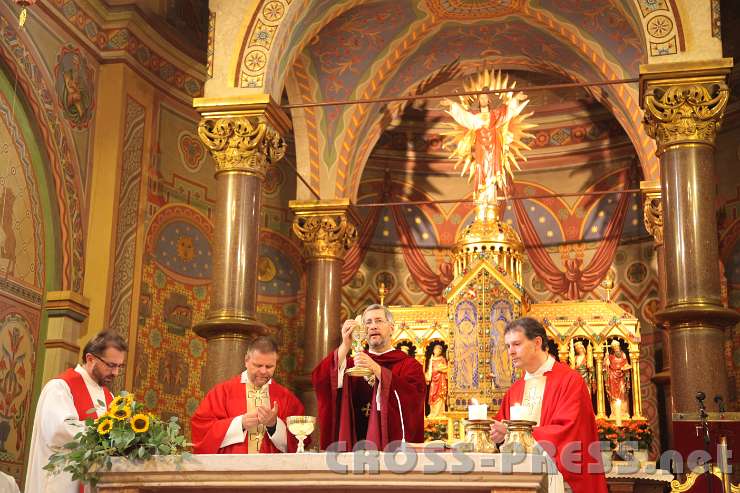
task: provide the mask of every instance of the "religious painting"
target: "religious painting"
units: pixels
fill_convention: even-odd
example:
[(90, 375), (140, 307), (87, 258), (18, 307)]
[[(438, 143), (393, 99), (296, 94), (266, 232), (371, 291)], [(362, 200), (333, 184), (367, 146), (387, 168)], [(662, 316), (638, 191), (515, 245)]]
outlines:
[(62, 50), (57, 59), (57, 63), (55, 67), (56, 89), (57, 94), (63, 114), (74, 128), (86, 128), (93, 114), (94, 104), (94, 89), (93, 70), (89, 66), (85, 57), (81, 54), (79, 49), (67, 45)]
[(30, 397), (32, 386), (34, 355), (34, 343), (28, 321), (18, 313), (9, 313), (0, 323), (0, 462), (17, 462), (23, 459), (27, 428), (26, 417), (30, 417)]
[(475, 389), (479, 388), (478, 353), (478, 314), (475, 306), (472, 301), (464, 300), (457, 304), (454, 314), (455, 325), (453, 330), (455, 343), (454, 354), (453, 377), (459, 390)]
[(168, 351), (160, 361), (159, 366), (158, 379), (164, 391), (169, 394), (176, 395), (180, 395), (187, 386), (188, 382), (188, 365), (183, 355), (174, 351)]
[(187, 298), (183, 293), (172, 292), (166, 300), (164, 306), (164, 320), (168, 330), (177, 335), (184, 335), (186, 330), (192, 327), (192, 306), (189, 305)]
[(507, 324), (514, 319), (514, 307), (510, 301), (501, 299), (493, 302), (491, 308), (490, 320), (491, 326), (489, 346), (490, 347), (491, 375), (493, 385), (495, 389), (508, 389), (515, 380), (515, 374), (504, 341), (504, 334)]

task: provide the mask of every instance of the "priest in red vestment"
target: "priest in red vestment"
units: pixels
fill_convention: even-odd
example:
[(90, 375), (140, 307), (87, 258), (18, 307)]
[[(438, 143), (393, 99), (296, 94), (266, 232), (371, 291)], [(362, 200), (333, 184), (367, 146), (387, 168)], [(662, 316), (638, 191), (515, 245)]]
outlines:
[[(398, 445), (403, 438), (408, 442), (423, 442), (424, 412), (426, 386), (424, 372), (420, 363), (405, 353), (392, 347), (391, 342), (394, 318), (386, 307), (377, 304), (368, 306), (363, 313), (362, 319), (368, 330), (367, 339), (369, 350), (359, 353), (353, 358), (349, 356), (352, 340), (352, 332), (357, 322), (353, 320), (346, 320), (342, 327), (342, 344), (317, 365), (312, 374), (312, 381), (317, 394), (319, 421), (321, 433), (321, 450), (338, 441), (339, 449), (352, 450), (357, 442), (366, 440), (383, 451), (390, 444)], [(370, 377), (352, 377), (344, 371), (354, 366), (364, 367), (373, 371)]]
[(503, 442), (506, 432), (506, 425), (500, 421), (511, 419), (510, 406), (521, 404), (520, 411), (525, 414), (517, 419), (529, 419), (538, 423), (533, 430), (534, 439), (547, 450), (548, 444), (554, 446), (554, 452), (548, 451), (554, 459), (559, 471), (574, 493), (607, 493), (607, 487), (598, 446), (598, 437), (590, 395), (579, 373), (554, 359), (547, 351), (547, 337), (544, 327), (537, 320), (526, 317), (509, 322), (505, 330), (504, 338), (513, 366), (525, 370), (524, 377), (515, 382), (506, 394), (496, 419), (491, 427), (492, 439), (497, 443)]
[(71, 473), (63, 471), (56, 475), (41, 468), (48, 464), (50, 456), (67, 443), (71, 442), (76, 434), (84, 430), (84, 421), (90, 418), (96, 419), (106, 413), (113, 398), (107, 387), (124, 367), (127, 348), (126, 342), (118, 333), (108, 330), (99, 333), (84, 346), (82, 358), (82, 365), (78, 364), (75, 369), (70, 368), (48, 382), (42, 389), (36, 409), (26, 474), (25, 492), (64, 493), (78, 493), (83, 491), (79, 481), (73, 481)]
[(295, 395), (272, 379), (277, 363), (277, 344), (270, 337), (258, 337), (251, 344), (245, 356), (245, 372), (217, 385), (209, 391), (191, 418), (191, 428), (195, 454), (220, 454), (296, 452), (297, 440), (287, 431), (286, 422), (288, 416), (304, 415), (304, 407)]

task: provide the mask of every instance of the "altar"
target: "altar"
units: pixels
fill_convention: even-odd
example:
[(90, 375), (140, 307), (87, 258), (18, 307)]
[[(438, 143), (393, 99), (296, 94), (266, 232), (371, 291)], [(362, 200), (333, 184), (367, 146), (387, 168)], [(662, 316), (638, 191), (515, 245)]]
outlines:
[(349, 491), (356, 493), (371, 491), (423, 491), (427, 493), (457, 491), (499, 493), (521, 492), (546, 493), (550, 479), (541, 456), (521, 456), (516, 460), (506, 459), (499, 454), (418, 451), (409, 450), (405, 453), (323, 453), (256, 455), (195, 455), (181, 461), (169, 456), (159, 457), (143, 463), (134, 463), (118, 458), (113, 458), (112, 469), (101, 473), (97, 489), (98, 493), (140, 493), (185, 491), (252, 492), (315, 491)]

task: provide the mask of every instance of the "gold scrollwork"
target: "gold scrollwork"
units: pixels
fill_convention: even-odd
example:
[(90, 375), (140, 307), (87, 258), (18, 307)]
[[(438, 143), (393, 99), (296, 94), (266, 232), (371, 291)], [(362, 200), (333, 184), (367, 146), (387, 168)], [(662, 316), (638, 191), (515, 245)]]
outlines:
[(657, 141), (659, 155), (669, 146), (688, 142), (713, 144), (728, 100), (729, 90), (725, 82), (716, 80), (672, 85), (656, 85), (649, 90), (645, 97), (645, 123), (647, 133)]
[(303, 241), (309, 258), (342, 258), (345, 251), (349, 249), (357, 238), (356, 228), (350, 223), (344, 215), (319, 215), (315, 216), (296, 216), (293, 225), (293, 230), (297, 237)]
[(654, 197), (649, 195), (645, 198), (644, 207), (644, 222), (646, 230), (654, 237), (655, 245), (659, 246), (663, 245), (663, 209), (661, 197)]
[(275, 163), (283, 157), (287, 146), (278, 132), (266, 121), (259, 117), (249, 117), (241, 116), (215, 119), (202, 119), (199, 125), (198, 133), (202, 141), (210, 150), (216, 162), (217, 172), (235, 170), (241, 171), (258, 176), (260, 179), (264, 179), (268, 165)]

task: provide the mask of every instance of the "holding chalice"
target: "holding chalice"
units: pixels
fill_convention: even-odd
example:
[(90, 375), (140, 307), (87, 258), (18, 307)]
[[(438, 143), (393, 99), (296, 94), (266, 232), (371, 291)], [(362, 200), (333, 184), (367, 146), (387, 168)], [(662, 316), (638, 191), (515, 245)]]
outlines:
[(342, 334), (344, 339), (345, 331), (345, 327), (349, 327), (351, 331), (351, 351), (350, 355), (353, 359), (356, 365), (346, 371), (347, 374), (354, 377), (362, 377), (369, 378), (374, 375), (372, 371), (369, 367), (358, 364), (358, 360), (363, 359), (357, 355), (363, 354), (363, 344), (366, 340), (368, 336), (367, 326), (362, 322), (362, 315), (360, 315), (353, 320), (347, 320), (342, 328)]

